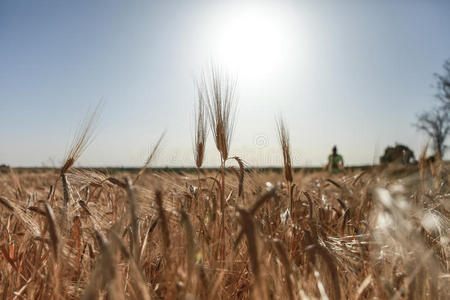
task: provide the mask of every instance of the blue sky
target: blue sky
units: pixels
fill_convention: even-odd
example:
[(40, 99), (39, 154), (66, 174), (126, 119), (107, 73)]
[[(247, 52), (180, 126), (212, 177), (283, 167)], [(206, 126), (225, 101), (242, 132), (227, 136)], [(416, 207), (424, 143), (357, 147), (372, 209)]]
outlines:
[[(433, 106), (433, 73), (441, 71), (443, 62), (450, 57), (450, 1), (272, 1), (48, 1), (2, 0), (0, 7), (0, 162), (14, 166), (60, 165), (81, 119), (103, 98), (104, 105), (95, 138), (78, 163), (87, 166), (137, 166), (142, 164), (149, 150), (163, 131), (167, 132), (155, 166), (193, 166), (192, 143), (193, 108), (195, 99), (194, 80), (211, 60), (238, 78), (238, 116), (230, 153), (243, 157), (251, 166), (276, 165), (282, 163), (276, 135), (275, 116), (282, 114), (290, 129), (294, 165), (315, 166), (324, 164), (332, 146), (336, 143), (346, 163), (355, 165), (376, 162), (386, 146), (397, 142), (406, 144), (418, 153), (428, 139), (412, 127), (416, 113)], [(213, 144), (208, 143), (206, 165), (216, 165), (218, 156)]]

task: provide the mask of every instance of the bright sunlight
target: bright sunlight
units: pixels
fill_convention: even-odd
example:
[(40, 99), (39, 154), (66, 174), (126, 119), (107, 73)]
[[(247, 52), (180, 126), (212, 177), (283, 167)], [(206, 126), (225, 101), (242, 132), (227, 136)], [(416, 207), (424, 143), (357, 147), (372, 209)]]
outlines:
[(282, 66), (288, 53), (288, 49), (287, 40), (290, 38), (286, 27), (281, 18), (262, 9), (248, 8), (248, 9), (233, 13), (231, 17), (227, 15), (217, 26), (217, 32), (215, 42), (213, 45), (213, 60), (230, 70), (239, 74), (239, 78), (251, 78), (255, 80), (259, 80), (265, 77), (271, 72), (279, 70)]

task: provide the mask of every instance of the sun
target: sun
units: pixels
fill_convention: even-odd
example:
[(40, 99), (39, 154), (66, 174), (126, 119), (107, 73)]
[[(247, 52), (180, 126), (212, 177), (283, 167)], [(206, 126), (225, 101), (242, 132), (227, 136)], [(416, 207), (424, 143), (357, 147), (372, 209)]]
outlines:
[(247, 78), (258, 80), (274, 72), (278, 72), (285, 62), (288, 52), (288, 36), (287, 31), (281, 19), (274, 14), (262, 9), (248, 9), (231, 13), (221, 20), (216, 33), (212, 56), (214, 61), (229, 70), (237, 73), (240, 79)]

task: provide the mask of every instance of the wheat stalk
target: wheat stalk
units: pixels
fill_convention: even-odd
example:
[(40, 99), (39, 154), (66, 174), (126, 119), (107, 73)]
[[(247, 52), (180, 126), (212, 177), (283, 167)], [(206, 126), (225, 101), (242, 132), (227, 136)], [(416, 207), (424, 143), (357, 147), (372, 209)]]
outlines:
[(233, 133), (236, 109), (236, 103), (235, 92), (236, 82), (215, 67), (211, 67), (208, 81), (203, 73), (201, 80), (199, 92), (206, 101), (208, 109), (210, 124), (217, 150), (219, 151), (221, 158), (221, 163), (220, 167), (221, 173), (220, 200), (221, 221), (219, 235), (220, 244), (219, 245), (219, 252), (223, 260), (225, 256), (225, 168), (225, 163), (228, 158), (231, 139)]
[(197, 107), (195, 111), (195, 117), (194, 140), (194, 155), (196, 167), (200, 169), (203, 163), (205, 153), (206, 141), (208, 133), (208, 129), (206, 105), (204, 96), (204, 92), (202, 92), (202, 88), (198, 83), (197, 85), (198, 103)]
[(143, 166), (139, 171), (132, 183), (135, 184), (136, 184), (137, 181), (147, 168), (151, 162), (154, 158), (156, 154), (162, 140), (165, 134), (166, 133), (163, 133), (158, 140), (150, 153)]
[(281, 148), (283, 156), (284, 175), (286, 180), (288, 184), (288, 190), (290, 193), (290, 210), (291, 214), (293, 214), (293, 201), (294, 203), (292, 191), (290, 192), (293, 180), (293, 174), (291, 158), (290, 146), (289, 133), (285, 125), (284, 120), (280, 117), (277, 121), (277, 128), (279, 141)]

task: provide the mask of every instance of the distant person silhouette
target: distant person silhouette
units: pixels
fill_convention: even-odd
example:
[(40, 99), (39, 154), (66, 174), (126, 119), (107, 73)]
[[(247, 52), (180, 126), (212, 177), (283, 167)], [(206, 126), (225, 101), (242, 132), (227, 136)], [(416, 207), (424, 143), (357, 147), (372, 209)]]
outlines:
[(335, 145), (332, 149), (332, 154), (329, 155), (328, 159), (328, 163), (327, 168), (330, 173), (337, 173), (344, 170), (344, 166), (343, 157), (339, 154), (337, 152), (337, 148)]

